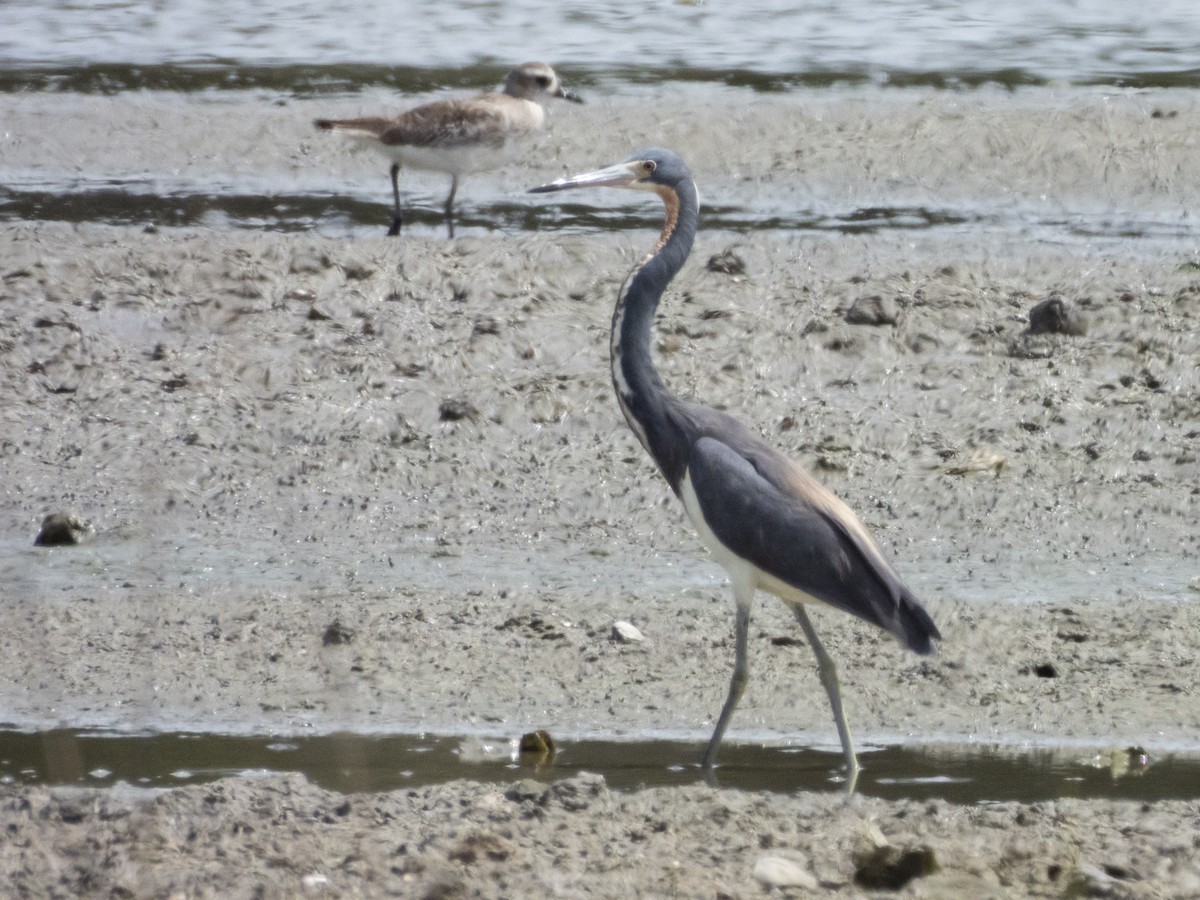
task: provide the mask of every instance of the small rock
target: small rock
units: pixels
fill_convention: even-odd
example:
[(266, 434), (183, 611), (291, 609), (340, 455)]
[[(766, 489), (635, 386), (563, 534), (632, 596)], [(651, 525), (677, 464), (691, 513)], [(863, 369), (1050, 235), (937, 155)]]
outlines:
[(754, 866), (753, 877), (766, 886), (779, 888), (796, 887), (808, 890), (817, 890), (818, 880), (797, 861), (782, 856), (766, 856), (759, 859)]
[(1140, 374), (1142, 382), (1147, 388), (1157, 391), (1162, 389), (1164, 385), (1163, 379), (1150, 371), (1149, 369), (1143, 368)]
[(442, 402), (439, 406), (439, 416), (442, 421), (459, 421), (465, 419), (476, 420), (480, 417), (478, 410), (468, 401), (460, 399), (449, 399)]
[(547, 788), (544, 784), (533, 779), (523, 779), (512, 784), (505, 793), (506, 799), (515, 802), (538, 801), (547, 793)]
[(1044, 334), (1053, 333), (1079, 336), (1086, 334), (1087, 326), (1083, 315), (1076, 307), (1057, 296), (1052, 296), (1032, 307), (1028, 312), (1029, 323), (1027, 334)]
[(942, 346), (942, 341), (937, 335), (927, 332), (922, 332), (908, 336), (906, 340), (907, 347), (915, 353), (922, 353), (937, 349)]
[(353, 639), (353, 632), (341, 624), (340, 621), (336, 619), (325, 628), (322, 638), (322, 646), (330, 646), (347, 645), (351, 643)]
[(706, 264), (707, 271), (730, 275), (743, 275), (747, 271), (745, 262), (731, 247), (710, 257)]
[(311, 891), (320, 891), (329, 887), (329, 881), (328, 877), (320, 873), (312, 873), (302, 877), (302, 884), (305, 889)]
[(1074, 876), (1069, 882), (1067, 896), (1112, 896), (1117, 880), (1100, 866), (1086, 862), (1081, 864)]
[(58, 546), (77, 545), (89, 539), (94, 533), (94, 527), (89, 521), (71, 513), (51, 513), (44, 518), (38, 535), (35, 540), (36, 546)]
[(477, 336), (484, 335), (498, 335), (502, 332), (500, 324), (495, 318), (489, 317), (481, 317), (474, 322), (473, 329), (473, 335)]
[(1042, 360), (1049, 359), (1054, 356), (1055, 348), (1054, 343), (1045, 338), (1027, 331), (1015, 337), (1009, 342), (1007, 353), (1012, 358), (1030, 360)]
[(629, 622), (621, 620), (614, 623), (611, 636), (612, 640), (622, 643), (630, 643), (641, 642), (644, 640), (644, 636), (636, 626)]
[(815, 319), (811, 319), (806, 322), (801, 331), (801, 336), (806, 336), (810, 334), (820, 334), (828, 332), (830, 327), (826, 322)]
[(327, 256), (311, 248), (303, 248), (294, 250), (289, 265), (289, 272), (296, 274), (314, 274), (321, 273), (334, 265), (333, 261)]
[(521, 755), (535, 755), (544, 757), (556, 753), (556, 744), (549, 732), (543, 729), (523, 734), (519, 742), (518, 750)]
[(873, 889), (898, 890), (914, 879), (930, 875), (939, 870), (932, 848), (925, 846), (906, 851), (894, 846), (881, 846), (860, 855), (856, 860), (855, 883), (864, 888)]
[(593, 801), (607, 793), (607, 785), (603, 776), (596, 773), (580, 772), (576, 777), (553, 783), (547, 793), (547, 801), (553, 800), (569, 811), (580, 811), (589, 807)]
[(891, 298), (887, 298), (880, 295), (870, 295), (856, 300), (846, 311), (844, 315), (845, 321), (851, 324), (871, 325), (875, 326), (886, 325), (895, 325), (898, 318), (898, 308), (896, 302)]
[(998, 477), (1006, 465), (1006, 458), (988, 447), (977, 447), (964, 463), (943, 466), (942, 470), (943, 474), (960, 476), (975, 473), (991, 472)]
[(341, 264), (342, 271), (347, 281), (364, 281), (370, 279), (375, 274), (375, 270), (371, 265), (358, 261), (349, 261)]

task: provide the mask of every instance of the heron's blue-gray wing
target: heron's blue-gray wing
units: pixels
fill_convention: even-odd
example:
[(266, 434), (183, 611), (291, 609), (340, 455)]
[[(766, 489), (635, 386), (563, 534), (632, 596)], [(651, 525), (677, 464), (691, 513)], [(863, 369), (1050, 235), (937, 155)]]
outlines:
[(853, 512), (839, 499), (797, 465), (769, 447), (749, 439), (736, 446), (714, 437), (702, 437), (694, 443), (688, 462), (688, 475), (707, 525), (726, 547), (764, 572), (810, 596), (888, 630), (917, 653), (932, 653), (931, 639), (940, 636), (925, 610), (893, 571)]

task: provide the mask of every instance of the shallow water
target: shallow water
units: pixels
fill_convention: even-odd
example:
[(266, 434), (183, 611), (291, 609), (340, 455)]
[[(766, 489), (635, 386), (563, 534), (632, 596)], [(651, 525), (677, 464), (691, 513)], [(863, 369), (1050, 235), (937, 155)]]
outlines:
[[(145, 79), (148, 66), (186, 67), (209, 84), (260, 86), (280, 67), (302, 68), (314, 82), (358, 79), (346, 65), (402, 66), (411, 76), (444, 85), (453, 70), (510, 65), (514, 60), (496, 57), (497, 48), (522, 47), (518, 56), (551, 59), (571, 73), (608, 73), (626, 80), (716, 80), (771, 89), (844, 80), (955, 86), (989, 80), (1012, 85), (1050, 81), (1142, 85), (1199, 84), (1200, 8), (1187, 0), (1172, 0), (1133, 10), (1119, 0), (1088, 2), (946, 3), (935, 0), (899, 0), (796, 4), (771, 0), (742, 4), (683, 2), (617, 10), (598, 2), (563, 4), (534, 0), (441, 4), (372, 0), (354, 5), (353, 14), (314, 0), (283, 0), (253, 5), (185, 0), (162, 7), (127, 1), (88, 5), (62, 1), (7, 5), (0, 54), (10, 67), (36, 68), (66, 82), (90, 67), (95, 90)], [(459, 72), (455, 77), (472, 84), (483, 73)]]
[[(313, 194), (302, 190), (257, 190), (251, 185), (224, 186), (210, 181), (164, 185), (158, 180), (107, 180), (103, 183), (26, 180), (17, 175), (0, 187), (0, 221), (102, 222), (122, 226), (193, 227), (306, 232), (318, 227), (323, 234), (351, 238), (376, 237), (385, 217), (378, 190), (364, 195)], [(704, 228), (736, 235), (771, 233), (830, 235), (924, 232), (936, 237), (982, 231), (1024, 235), (1031, 241), (1120, 245), (1127, 249), (1132, 242), (1142, 241), (1156, 249), (1172, 244), (1185, 252), (1194, 246), (1194, 222), (1144, 211), (1046, 216), (1029, 211), (958, 207), (886, 206), (765, 210), (759, 206), (710, 205), (704, 209)], [(532, 203), (519, 199), (465, 204), (455, 217), (460, 231), (483, 230), (571, 233), (619, 232), (634, 229), (652, 230), (659, 224), (656, 208), (603, 208), (583, 203)], [(435, 206), (410, 206), (405, 212), (407, 226), (439, 234), (444, 226), (441, 211)]]
[[(547, 782), (585, 772), (599, 773), (615, 789), (684, 785), (706, 780), (697, 763), (700, 745), (668, 740), (628, 741), (583, 740), (564, 742), (554, 754), (518, 754), (510, 740), (419, 735), (338, 734), (288, 737), (252, 737), (194, 733), (117, 734), (63, 729), (43, 732), (0, 731), (0, 783), (107, 786), (122, 782), (141, 787), (159, 788), (206, 782), (230, 775), (297, 771), (322, 787), (350, 793), (404, 789), (462, 779), (508, 784), (527, 777)], [(938, 798), (961, 803), (1004, 801), (1034, 802), (1066, 797), (1150, 800), (1200, 798), (1200, 757), (1187, 753), (1154, 756), (1139, 748), (1029, 749), (955, 746), (870, 747), (860, 750), (860, 793), (887, 798)], [(801, 790), (841, 790), (840, 751), (731, 742), (723, 746), (714, 782), (720, 787), (785, 793)]]

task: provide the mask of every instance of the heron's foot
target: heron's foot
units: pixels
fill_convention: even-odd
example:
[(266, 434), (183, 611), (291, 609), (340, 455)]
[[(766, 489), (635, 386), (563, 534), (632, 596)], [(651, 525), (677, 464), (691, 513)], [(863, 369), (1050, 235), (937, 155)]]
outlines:
[(402, 222), (401, 218), (398, 216), (393, 216), (391, 223), (387, 232), (387, 236), (392, 237), (399, 236), (401, 230)]

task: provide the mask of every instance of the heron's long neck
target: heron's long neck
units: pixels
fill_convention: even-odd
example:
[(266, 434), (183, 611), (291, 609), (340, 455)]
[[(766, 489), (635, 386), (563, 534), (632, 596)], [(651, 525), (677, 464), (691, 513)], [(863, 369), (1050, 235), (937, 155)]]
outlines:
[(656, 310), (662, 295), (689, 255), (694, 240), (698, 215), (698, 200), (694, 183), (687, 181), (675, 190), (661, 192), (667, 216), (663, 232), (653, 250), (631, 274), (619, 295), (613, 317), (611, 339), (611, 364), (613, 381), (619, 404), (630, 426), (678, 494), (686, 461), (680, 456), (681, 442), (671, 440), (671, 433), (678, 425), (669, 412), (678, 402), (666, 387), (653, 362), (651, 350), (651, 333)]

